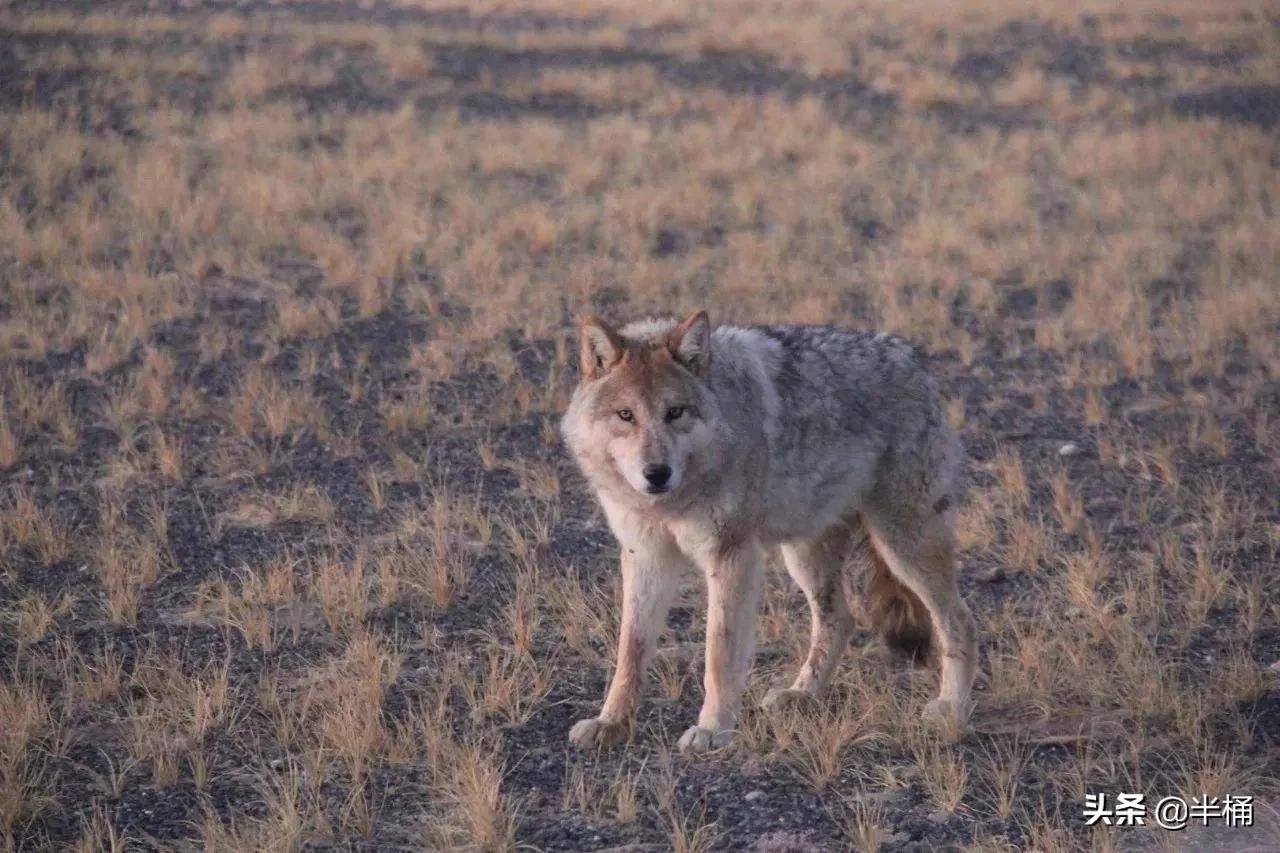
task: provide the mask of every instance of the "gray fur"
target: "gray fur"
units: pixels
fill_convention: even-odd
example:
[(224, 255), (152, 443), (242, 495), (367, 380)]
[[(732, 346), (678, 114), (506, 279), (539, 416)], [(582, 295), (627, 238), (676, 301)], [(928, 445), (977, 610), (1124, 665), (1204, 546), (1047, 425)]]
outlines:
[[(580, 745), (604, 744), (622, 732), (679, 575), (699, 569), (708, 587), (706, 695), (699, 721), (680, 740), (681, 749), (714, 749), (731, 737), (754, 648), (754, 625), (760, 590), (762, 547), (780, 546), (786, 566), (809, 599), (812, 618), (810, 654), (791, 688), (770, 693), (771, 700), (818, 696), (836, 665), (853, 626), (839, 577), (857, 541), (871, 550), (881, 600), (911, 604), (895, 612), (921, 614), (941, 645), (941, 692), (925, 714), (963, 726), (976, 659), (973, 621), (955, 586), (952, 522), (960, 494), (961, 446), (944, 419), (936, 385), (912, 346), (892, 335), (814, 326), (715, 327), (705, 347), (706, 316), (700, 312), (683, 320), (648, 318), (614, 331), (593, 317), (583, 324), (584, 374), (562, 422), (566, 443), (593, 486), (623, 549), (623, 611), (619, 664), (601, 714), (576, 725), (569, 737)], [(621, 342), (621, 356), (602, 372), (590, 345), (604, 334)], [(658, 468), (670, 471), (670, 486), (654, 486), (648, 473)]]
[[(893, 335), (821, 326), (719, 326), (713, 332), (707, 389), (719, 406), (721, 420), (730, 426), (715, 456), (725, 461), (683, 496), (686, 504), (705, 499), (708, 494), (738, 494), (737, 505), (723, 508), (750, 519), (767, 543), (817, 536), (839, 518), (858, 508), (875, 489), (883, 492), (891, 505), (910, 494), (912, 503), (953, 506), (960, 496), (960, 443), (945, 424), (936, 385), (913, 346)], [(621, 329), (622, 338), (634, 345), (654, 345), (677, 324), (673, 318), (639, 321)]]

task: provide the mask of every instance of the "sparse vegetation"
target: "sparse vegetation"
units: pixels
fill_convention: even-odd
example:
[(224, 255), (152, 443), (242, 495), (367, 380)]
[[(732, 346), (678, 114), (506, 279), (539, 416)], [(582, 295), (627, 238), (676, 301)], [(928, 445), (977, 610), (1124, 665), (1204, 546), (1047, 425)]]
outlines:
[[(97, 849), (202, 846), (215, 850), (337, 848), (586, 849), (641, 843), (660, 849), (1108, 849), (1149, 830), (1090, 830), (1079, 818), (1085, 792), (1253, 794), (1260, 824), (1280, 791), (1280, 604), (1273, 593), (1280, 550), (1280, 10), (1270, 2), (940, 2), (619, 4), (580, 0), (192, 5), (14, 2), (0, 10), (0, 849)], [(981, 625), (983, 664), (973, 731), (951, 743), (918, 724), (933, 674), (888, 659), (862, 636), (821, 709), (746, 716), (739, 745), (704, 759), (671, 754), (700, 696), (701, 608), (677, 606), (628, 748), (578, 756), (564, 741), (570, 724), (598, 705), (616, 638), (616, 548), (559, 445), (556, 424), (574, 378), (570, 320), (585, 309), (621, 317), (702, 305), (719, 321), (831, 322), (901, 331), (929, 350), (974, 464), (960, 528), (965, 592)], [(779, 572), (770, 574), (749, 705), (792, 668), (809, 622), (802, 597)]]

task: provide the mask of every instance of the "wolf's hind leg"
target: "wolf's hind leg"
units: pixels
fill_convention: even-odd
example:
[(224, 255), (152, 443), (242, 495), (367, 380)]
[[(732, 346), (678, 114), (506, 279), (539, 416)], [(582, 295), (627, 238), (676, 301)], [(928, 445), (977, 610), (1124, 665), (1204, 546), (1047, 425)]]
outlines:
[(764, 699), (765, 707), (777, 707), (795, 700), (802, 701), (820, 696), (836, 668), (854, 630), (854, 620), (845, 595), (842, 571), (848, 555), (853, 532), (849, 524), (841, 523), (813, 540), (782, 544), (780, 549), (787, 571), (804, 593), (809, 605), (811, 617), (810, 647), (807, 656), (789, 689), (773, 689)]
[(961, 728), (967, 723), (970, 707), (970, 695), (978, 659), (975, 622), (958, 589), (955, 573), (954, 536), (949, 515), (942, 512), (921, 518), (918, 513), (894, 514), (870, 512), (866, 517), (873, 544), (896, 579), (917, 596), (927, 609), (938, 646), (941, 673), (939, 696), (925, 707), (925, 716)]

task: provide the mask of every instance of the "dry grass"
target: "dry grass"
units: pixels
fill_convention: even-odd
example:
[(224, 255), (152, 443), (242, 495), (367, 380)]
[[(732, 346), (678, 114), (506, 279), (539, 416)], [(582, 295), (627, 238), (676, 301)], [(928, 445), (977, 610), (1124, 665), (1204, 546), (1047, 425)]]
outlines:
[[(636, 4), (489, 0), (469, 6), (416, 2), (226, 12), (2, 11), (0, 165), (0, 837), (6, 849), (198, 845), (225, 850), (335, 846), (561, 849), (643, 843), (683, 850), (740, 849), (753, 842), (874, 850), (917, 842), (987, 849), (1116, 847), (1124, 836), (1091, 833), (1078, 819), (1085, 792), (1280, 794), (1273, 662), (1280, 657), (1277, 377), (1280, 373), (1280, 215), (1277, 211), (1278, 10), (1268, 2), (939, 2)], [(915, 721), (933, 676), (896, 665), (860, 641), (823, 707), (809, 716), (747, 713), (736, 749), (706, 760), (680, 760), (668, 747), (697, 704), (701, 625), (696, 592), (678, 608), (629, 749), (578, 757), (563, 742), (570, 723), (595, 707), (616, 648), (614, 548), (559, 447), (555, 423), (573, 381), (570, 319), (587, 308), (616, 316), (697, 306), (723, 321), (835, 322), (900, 330), (930, 351), (975, 464), (960, 529), (967, 588), (985, 639), (976, 729), (955, 743), (931, 738)], [(777, 572), (768, 583), (752, 697), (781, 679), (802, 647), (807, 619), (799, 596)]]

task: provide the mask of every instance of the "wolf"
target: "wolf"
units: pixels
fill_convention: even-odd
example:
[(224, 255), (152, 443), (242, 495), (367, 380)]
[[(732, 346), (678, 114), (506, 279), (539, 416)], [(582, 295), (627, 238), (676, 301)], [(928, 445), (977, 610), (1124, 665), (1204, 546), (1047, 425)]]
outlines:
[(913, 347), (894, 335), (821, 326), (712, 326), (705, 310), (683, 318), (646, 318), (616, 329), (594, 315), (581, 320), (579, 349), (580, 379), (561, 422), (564, 441), (596, 495), (621, 549), (622, 607), (616, 667), (600, 713), (573, 725), (568, 739), (584, 749), (625, 740), (656, 642), (684, 579), (700, 575), (707, 589), (704, 700), (698, 717), (677, 742), (682, 753), (720, 749), (732, 741), (753, 654), (766, 551), (775, 548), (808, 601), (811, 619), (809, 652), (791, 686), (768, 691), (766, 708), (813, 701), (821, 695), (856, 627), (855, 610), (891, 645), (918, 656), (928, 653), (940, 663), (940, 693), (924, 707), (925, 718), (962, 730), (967, 720), (977, 659), (975, 621), (956, 588), (954, 522), (962, 485), (963, 448), (944, 420), (936, 383)]

